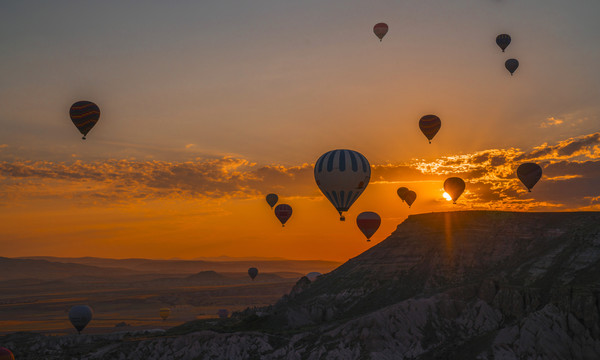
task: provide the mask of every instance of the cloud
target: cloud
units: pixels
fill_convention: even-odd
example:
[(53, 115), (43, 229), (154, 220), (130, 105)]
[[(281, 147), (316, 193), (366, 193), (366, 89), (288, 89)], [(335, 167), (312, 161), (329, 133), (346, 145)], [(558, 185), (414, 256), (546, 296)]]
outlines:
[(7, 148), (10, 146), (7, 144), (0, 144), (0, 149)]
[[(71, 162), (25, 161), (0, 162), (0, 196), (6, 204), (18, 198), (69, 198), (92, 202), (141, 201), (158, 198), (252, 199), (273, 191), (283, 196), (321, 198), (320, 192), (314, 183), (312, 164), (307, 163), (295, 166), (260, 165), (238, 157), (227, 156), (218, 159), (177, 162), (118, 159), (84, 162), (77, 159)], [(463, 203), (474, 208), (486, 208), (523, 210), (542, 209), (574, 209), (595, 204), (600, 194), (597, 184), (600, 177), (600, 132), (560, 141), (554, 144), (543, 144), (527, 151), (515, 148), (485, 150), (473, 153), (442, 157), (431, 161), (416, 159), (404, 163), (372, 165), (372, 186), (391, 184), (442, 183), (448, 176), (461, 176), (467, 184), (467, 189), (461, 199)], [(516, 176), (516, 168), (523, 162), (537, 162), (543, 169), (543, 178), (530, 194)]]
[(541, 123), (540, 127), (542, 128), (546, 128), (560, 125), (564, 123), (564, 120), (552, 117), (548, 117)]

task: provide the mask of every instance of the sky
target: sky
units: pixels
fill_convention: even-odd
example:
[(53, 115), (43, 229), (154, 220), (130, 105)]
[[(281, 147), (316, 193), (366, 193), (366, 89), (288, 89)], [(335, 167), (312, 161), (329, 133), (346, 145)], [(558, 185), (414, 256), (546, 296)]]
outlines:
[[(300, 1), (149, 1), (13, 1), (0, 4), (0, 256), (32, 255), (173, 258), (217, 256), (264, 256), (345, 261), (388, 237), (408, 215), (436, 211), (480, 209), (531, 211), (600, 211), (600, 24), (597, 20), (600, 4), (597, 0), (517, 0)], [(315, 184), (312, 167), (321, 154), (340, 147), (361, 152), (372, 165), (371, 182), (342, 222)], [(102, 116), (84, 142), (67, 114), (71, 104), (80, 100), (94, 101), (101, 108)], [(530, 194), (516, 177), (515, 170), (524, 161), (542, 165), (544, 176)], [(379, 212), (383, 224), (368, 244), (353, 220), (362, 210)], [(272, 191), (293, 207), (293, 216), (282, 228), (263, 198)], [(459, 175), (468, 185), (456, 205), (442, 199), (444, 179)], [(418, 128), (418, 118), (436, 113), (443, 125), (430, 145)], [(415, 190), (418, 198), (410, 209), (395, 194), (400, 185)], [(390, 31), (380, 43), (371, 30), (377, 22), (387, 22)], [(495, 43), (496, 34), (509, 33), (513, 41), (503, 54)], [(520, 66), (512, 77), (503, 66), (507, 58), (518, 58)]]

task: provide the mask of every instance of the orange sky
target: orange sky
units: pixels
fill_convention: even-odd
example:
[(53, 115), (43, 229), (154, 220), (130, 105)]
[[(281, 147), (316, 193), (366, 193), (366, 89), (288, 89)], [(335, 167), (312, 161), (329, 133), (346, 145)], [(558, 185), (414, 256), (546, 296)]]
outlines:
[[(362, 211), (377, 211), (384, 221), (372, 240), (376, 243), (387, 237), (408, 214), (456, 209), (557, 210), (598, 210), (600, 95), (600, 6), (596, 1), (574, 5), (564, 1), (479, 1), (411, 0), (402, 2), (349, 0), (286, 2), (199, 2), (173, 5), (158, 1), (146, 1), (144, 6), (110, 0), (93, 3), (48, 4), (16, 2), (4, 6), (0, 18), (0, 42), (4, 45), (0, 65), (0, 256), (44, 255), (126, 257), (277, 256), (289, 258), (346, 260), (369, 247), (353, 220)], [(312, 165), (321, 154), (337, 148), (355, 149), (367, 157), (373, 167), (371, 183), (342, 223), (314, 183)], [(101, 107), (101, 119), (84, 142), (68, 117), (68, 107), (77, 100), (92, 100)], [(544, 176), (532, 193), (527, 193), (513, 172), (524, 161), (534, 161), (543, 166)], [(268, 192), (279, 193), (281, 201), (293, 205), (294, 213), (284, 229), (279, 225), (263, 199)], [(467, 191), (454, 207), (441, 198), (443, 180), (458, 175), (467, 181)], [(442, 118), (442, 127), (430, 146), (418, 128), (418, 119), (429, 112)], [(411, 210), (397, 198), (396, 188), (406, 186), (419, 194)], [(503, 54), (493, 41), (498, 33), (509, 33), (514, 40)], [(386, 21), (391, 29), (381, 43), (371, 31), (374, 23)], [(512, 77), (502, 65), (508, 57), (518, 58), (521, 65)]]

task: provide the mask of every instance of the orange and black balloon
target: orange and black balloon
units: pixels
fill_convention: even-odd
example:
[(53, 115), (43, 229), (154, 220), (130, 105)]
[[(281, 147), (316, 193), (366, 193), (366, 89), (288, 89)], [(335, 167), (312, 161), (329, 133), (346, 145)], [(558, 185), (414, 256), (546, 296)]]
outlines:
[(86, 136), (90, 130), (94, 127), (99, 119), (100, 115), (100, 110), (98, 106), (94, 103), (89, 101), (78, 101), (71, 106), (69, 113), (70, 113), (70, 117), (74, 124), (83, 136), (82, 139), (86, 140)]
[(422, 132), (427, 138), (430, 144), (433, 138), (441, 128), (441, 121), (439, 117), (435, 115), (424, 115), (419, 121), (419, 126)]

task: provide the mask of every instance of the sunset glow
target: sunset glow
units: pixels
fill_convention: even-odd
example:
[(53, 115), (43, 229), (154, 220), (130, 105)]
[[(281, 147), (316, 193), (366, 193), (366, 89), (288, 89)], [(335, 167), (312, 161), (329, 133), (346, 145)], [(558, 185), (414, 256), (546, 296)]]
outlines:
[[(3, 257), (32, 255), (179, 258), (228, 255), (347, 260), (386, 238), (409, 215), (427, 212), (475, 209), (531, 211), (598, 210), (600, 167), (600, 72), (595, 70), (600, 62), (600, 31), (595, 3), (575, 7), (558, 2), (542, 17), (538, 13), (545, 2), (456, 2), (425, 6), (419, 1), (397, 2), (291, 2), (188, 3), (175, 5), (152, 1), (146, 7), (114, 1), (60, 5), (44, 3), (13, 2), (0, 13), (4, 47), (0, 91), (0, 243)], [(340, 223), (338, 213), (315, 184), (313, 167), (319, 156), (332, 149), (352, 149), (364, 155), (371, 164), (371, 182)], [(101, 110), (101, 117), (84, 142), (69, 117), (69, 106), (80, 99), (94, 101)], [(522, 162), (536, 162), (543, 168), (543, 178), (529, 193), (514, 173)], [(383, 222), (370, 243), (366, 242), (354, 220), (363, 211), (378, 212)], [(452, 175), (463, 178), (467, 188), (454, 206), (445, 192), (440, 198), (443, 181)], [(283, 228), (264, 199), (271, 192), (294, 210)], [(429, 145), (417, 122), (425, 114), (437, 114), (442, 126)], [(509, 27), (514, 40), (503, 54), (493, 39)], [(410, 208), (396, 195), (398, 187), (407, 187), (418, 195)], [(391, 27), (381, 42), (372, 32), (373, 24), (384, 20)], [(511, 77), (502, 64), (511, 56), (520, 58), (520, 68)]]

